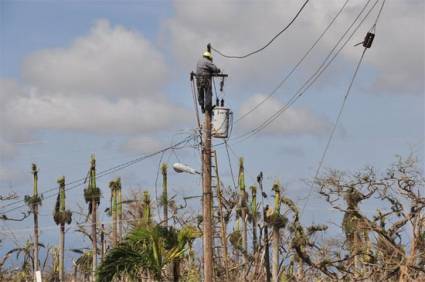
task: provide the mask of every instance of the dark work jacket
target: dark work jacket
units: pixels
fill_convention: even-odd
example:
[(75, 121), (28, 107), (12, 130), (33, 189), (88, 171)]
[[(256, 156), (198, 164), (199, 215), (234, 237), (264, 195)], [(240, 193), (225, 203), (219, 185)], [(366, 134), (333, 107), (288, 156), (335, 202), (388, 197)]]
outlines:
[(204, 57), (202, 57), (197, 63), (196, 73), (197, 77), (198, 87), (208, 85), (210, 85), (211, 75), (215, 74), (220, 73), (220, 69), (215, 66), (212, 62)]

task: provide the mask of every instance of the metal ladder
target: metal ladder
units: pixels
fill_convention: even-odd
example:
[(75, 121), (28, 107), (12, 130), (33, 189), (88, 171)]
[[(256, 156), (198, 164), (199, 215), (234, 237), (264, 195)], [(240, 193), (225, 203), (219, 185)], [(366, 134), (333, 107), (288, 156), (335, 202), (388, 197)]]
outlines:
[(224, 213), (222, 189), (222, 184), (219, 175), (217, 155), (214, 149), (211, 153), (211, 158), (212, 168), (211, 173), (212, 181), (211, 185), (213, 196), (213, 220), (214, 228), (213, 235), (214, 261), (220, 262), (222, 266), (226, 272), (226, 276), (229, 277), (228, 272), (228, 261), (229, 263), (228, 254), (227, 235), (226, 224), (224, 218)]

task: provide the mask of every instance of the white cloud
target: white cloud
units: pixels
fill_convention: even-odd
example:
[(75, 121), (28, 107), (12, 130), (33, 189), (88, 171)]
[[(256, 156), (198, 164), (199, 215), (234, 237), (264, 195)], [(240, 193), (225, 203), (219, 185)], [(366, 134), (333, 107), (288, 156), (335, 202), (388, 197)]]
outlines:
[(64, 93), (71, 95), (91, 96), (96, 95), (112, 98), (125, 97), (145, 97), (157, 95), (167, 77), (167, 68), (162, 56), (143, 35), (120, 26), (111, 27), (107, 21), (101, 19), (93, 27), (88, 35), (77, 39), (70, 47), (43, 50), (28, 57), (23, 64), (23, 76), (28, 83), (42, 91)]
[[(242, 5), (238, 2), (227, 1), (202, 2), (175, 3), (175, 16), (164, 24), (164, 30), (171, 40), (171, 45), (178, 62), (186, 69), (193, 68), (194, 63), (208, 42), (227, 54), (243, 54), (262, 46), (292, 18), (301, 5), (300, 1), (268, 1), (264, 2), (250, 1)], [(423, 93), (424, 89), (424, 1), (387, 1), (377, 27), (376, 38), (373, 47), (369, 50), (364, 63), (372, 68), (377, 76), (371, 76), (363, 82), (370, 90), (403, 94), (410, 93)], [(243, 60), (231, 59), (224, 59), (217, 54), (215, 58), (218, 65), (231, 74), (232, 82), (237, 82), (246, 89), (247, 85), (260, 85), (261, 89), (276, 81), (285, 74), (306, 51), (334, 16), (344, 1), (331, 0), (310, 2), (295, 23), (271, 45), (260, 53)], [(325, 37), (303, 66), (301, 74), (310, 74), (317, 62), (323, 58), (354, 19), (364, 4), (364, 1), (351, 1)], [(352, 47), (361, 40), (372, 25), (382, 1), (380, 1), (362, 27), (341, 54), (345, 62), (353, 63), (358, 60), (361, 47)], [(332, 78), (336, 79), (340, 72), (332, 70)]]
[(31, 140), (31, 135), (40, 130), (73, 130), (97, 134), (146, 134), (175, 127), (176, 123), (183, 123), (189, 120), (190, 113), (170, 102), (164, 92), (167, 79), (167, 66), (162, 55), (143, 35), (120, 26), (111, 26), (107, 21), (101, 20), (96, 23), (88, 34), (75, 40), (69, 47), (42, 50), (31, 55), (24, 61), (22, 69), (22, 79), (19, 83), (14, 80), (0, 79), (0, 97), (2, 102), (0, 106), (0, 149), (3, 155), (14, 153), (14, 143)]
[(146, 133), (171, 127), (174, 120), (183, 119), (189, 115), (183, 109), (177, 108), (163, 100), (159, 99), (138, 99), (134, 100), (124, 99), (120, 99), (113, 101), (99, 97), (76, 97), (59, 94), (48, 96), (39, 95), (34, 93), (27, 97), (16, 99), (13, 103), (9, 103), (8, 109), (2, 114), (5, 118), (13, 123), (17, 128), (40, 129), (64, 129), (85, 131), (95, 133), (131, 133), (144, 132)]
[[(316, 135), (327, 132), (330, 127), (330, 123), (325, 119), (314, 114), (306, 108), (296, 108), (290, 107), (283, 114), (267, 127), (264, 129), (264, 133), (276, 134), (297, 135), (305, 134)], [(260, 107), (256, 109), (255, 114), (250, 114), (241, 120), (241, 127), (250, 130), (257, 127), (265, 120), (270, 117), (270, 113), (277, 112), (283, 105), (281, 102), (273, 98), (270, 98)], [(255, 95), (242, 104), (240, 111), (241, 115), (245, 114), (264, 99), (265, 95)]]
[(384, 10), (381, 22), (378, 26), (376, 36), (376, 44), (367, 58), (379, 71), (373, 85), (373, 90), (384, 91), (388, 91), (399, 94), (407, 94), (411, 93), (424, 94), (425, 60), (425, 12), (425, 2), (420, 0), (414, 1), (387, 1), (387, 11)]

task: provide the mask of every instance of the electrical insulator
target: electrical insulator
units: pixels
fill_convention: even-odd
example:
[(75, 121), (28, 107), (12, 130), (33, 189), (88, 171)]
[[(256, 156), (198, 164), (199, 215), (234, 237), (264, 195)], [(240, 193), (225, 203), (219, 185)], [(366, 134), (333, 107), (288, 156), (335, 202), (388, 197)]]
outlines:
[(368, 48), (370, 48), (372, 45), (373, 39), (374, 41), (375, 34), (370, 32), (368, 32), (365, 37), (364, 41), (363, 42), (363, 47)]

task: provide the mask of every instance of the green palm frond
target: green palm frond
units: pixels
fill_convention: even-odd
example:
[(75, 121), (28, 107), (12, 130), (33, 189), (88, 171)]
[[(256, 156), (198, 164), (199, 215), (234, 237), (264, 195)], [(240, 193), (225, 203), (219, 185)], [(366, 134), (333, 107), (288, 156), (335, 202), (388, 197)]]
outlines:
[(81, 272), (87, 275), (91, 273), (92, 269), (92, 251), (90, 250), (83, 252), (83, 254), (77, 259), (75, 263), (79, 270)]
[(147, 274), (154, 279), (159, 281), (163, 278), (165, 266), (183, 257), (186, 243), (200, 235), (196, 231), (196, 227), (188, 227), (183, 229), (179, 232), (172, 228), (167, 228), (159, 225), (141, 226), (136, 228), (129, 233), (126, 239), (108, 252), (104, 260), (98, 269), (97, 276), (98, 281), (116, 281), (113, 279), (118, 279), (125, 277), (131, 281), (139, 281), (143, 274)]

